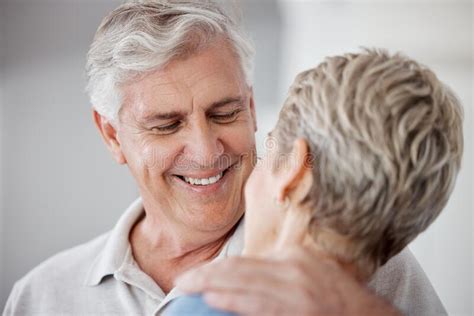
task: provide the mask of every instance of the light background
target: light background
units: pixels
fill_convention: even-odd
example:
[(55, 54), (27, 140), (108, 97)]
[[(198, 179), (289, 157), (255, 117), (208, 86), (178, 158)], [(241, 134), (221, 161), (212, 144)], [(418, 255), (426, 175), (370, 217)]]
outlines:
[[(83, 90), (85, 56), (95, 30), (104, 14), (122, 1), (103, 0), (0, 0), (0, 306), (2, 310), (13, 283), (32, 268), (54, 253), (86, 241), (111, 228), (124, 209), (137, 195), (135, 186), (126, 168), (115, 165), (102, 143), (92, 123), (90, 106)], [(360, 47), (384, 47), (394, 51), (401, 51), (434, 69), (441, 79), (453, 88), (464, 104), (465, 116), (464, 126), (465, 144), (464, 163), (456, 188), (448, 205), (436, 222), (412, 244), (411, 248), (427, 273), (451, 315), (473, 315), (473, 285), (473, 177), (474, 145), (472, 138), (474, 130), (473, 95), (473, 1), (450, 0), (374, 1), (249, 1), (241, 3), (245, 26), (255, 41), (257, 50), (255, 87), (259, 131), (256, 138), (261, 149), (265, 133), (272, 128), (288, 87), (297, 72), (320, 63), (325, 56), (356, 50)]]

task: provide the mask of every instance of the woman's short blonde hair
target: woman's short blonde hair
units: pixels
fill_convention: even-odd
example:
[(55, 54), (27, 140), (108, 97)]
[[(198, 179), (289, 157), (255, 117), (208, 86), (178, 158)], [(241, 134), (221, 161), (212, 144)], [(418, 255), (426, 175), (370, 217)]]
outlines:
[[(463, 148), (462, 121), (462, 109), (459, 102), (450, 89), (440, 82), (432, 71), (412, 60), (399, 54), (392, 56), (382, 50), (367, 50), (362, 53), (331, 57), (317, 67), (299, 74), (291, 87), (274, 132), (280, 146), (280, 151), (288, 151), (295, 139), (302, 137), (308, 141), (313, 162), (313, 175), (315, 180), (311, 191), (303, 202), (313, 210), (310, 228), (317, 243), (346, 261), (354, 262), (369, 275), (402, 249), (433, 222), (447, 202), (460, 167)], [(338, 238), (326, 238), (329, 234), (349, 242), (333, 243)]]

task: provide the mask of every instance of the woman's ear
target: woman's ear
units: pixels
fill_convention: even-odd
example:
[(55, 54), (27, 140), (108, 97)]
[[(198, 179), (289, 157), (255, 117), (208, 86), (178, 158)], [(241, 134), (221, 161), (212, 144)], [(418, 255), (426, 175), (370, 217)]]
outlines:
[(120, 143), (117, 137), (117, 133), (116, 129), (107, 118), (104, 117), (94, 110), (93, 113), (93, 118), (96, 125), (108, 149), (112, 154), (113, 158), (115, 159), (117, 163), (122, 164), (126, 164), (126, 160), (121, 148)]
[(293, 203), (298, 203), (304, 199), (311, 189), (313, 182), (312, 164), (310, 164), (308, 144), (305, 139), (301, 138), (294, 141), (289, 157), (284, 162), (282, 166), (282, 180), (281, 187), (277, 199), (281, 202), (283, 202), (287, 196)]
[(310, 156), (307, 143), (304, 139), (299, 139), (294, 142), (289, 158), (285, 162), (287, 166), (283, 166), (283, 174), (282, 178), (285, 182), (279, 198), (284, 199), (288, 198), (290, 203), (284, 215), (280, 229), (276, 245), (276, 249), (286, 249), (290, 246), (298, 245), (302, 245), (308, 233), (308, 226), (311, 219), (311, 210), (300, 204), (310, 191), (313, 184), (313, 179), (312, 166), (309, 161)]

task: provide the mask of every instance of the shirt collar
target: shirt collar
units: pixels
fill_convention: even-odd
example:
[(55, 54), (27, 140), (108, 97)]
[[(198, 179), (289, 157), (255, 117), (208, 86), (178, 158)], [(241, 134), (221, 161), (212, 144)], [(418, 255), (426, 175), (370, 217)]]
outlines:
[[(137, 198), (127, 209), (120, 218), (108, 237), (105, 246), (92, 264), (86, 277), (85, 285), (94, 286), (100, 284), (103, 278), (109, 275), (113, 275), (123, 264), (127, 258), (127, 254), (130, 249), (129, 235), (133, 226), (144, 213), (144, 210), (141, 198)], [(237, 227), (233, 234), (229, 239), (219, 254), (214, 260), (232, 256), (240, 255), (243, 248), (244, 236), (244, 217), (239, 222)]]
[(107, 239), (105, 246), (94, 261), (86, 277), (85, 284), (90, 286), (94, 286), (99, 284), (105, 276), (114, 274), (121, 266), (126, 258), (127, 252), (130, 248), (129, 235), (132, 227), (144, 213), (144, 211), (141, 198), (139, 198), (133, 202), (122, 215)]

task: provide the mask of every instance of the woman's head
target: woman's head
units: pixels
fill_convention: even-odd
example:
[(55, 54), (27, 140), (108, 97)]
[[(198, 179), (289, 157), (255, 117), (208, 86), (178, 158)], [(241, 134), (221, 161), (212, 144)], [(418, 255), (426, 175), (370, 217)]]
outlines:
[[(286, 194), (290, 199), (290, 209), (279, 213), (302, 210), (310, 213), (306, 229), (318, 246), (341, 260), (354, 263), (368, 275), (402, 249), (433, 222), (447, 202), (460, 167), (463, 146), (461, 106), (451, 91), (439, 81), (432, 72), (414, 61), (400, 55), (391, 56), (384, 51), (367, 51), (357, 54), (331, 57), (317, 67), (299, 74), (292, 85), (276, 126), (272, 134), (277, 144), (262, 164), (272, 164), (271, 168), (261, 167), (258, 181), (252, 175), (247, 189), (248, 211), (258, 213), (259, 209), (252, 210), (253, 204), (263, 208), (258, 199), (272, 199), (268, 196), (252, 196), (252, 191), (266, 190), (265, 194), (281, 198)], [(291, 197), (291, 193), (304, 173), (310, 174), (311, 179), (297, 199)], [(294, 145), (301, 141), (305, 143), (309, 159), (293, 159), (303, 150)], [(291, 169), (296, 180), (292, 182), (277, 180)], [(268, 183), (274, 183), (268, 189), (262, 189)], [(255, 182), (261, 182), (258, 188)]]

